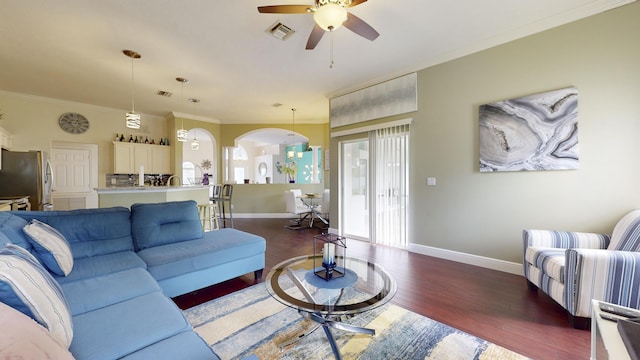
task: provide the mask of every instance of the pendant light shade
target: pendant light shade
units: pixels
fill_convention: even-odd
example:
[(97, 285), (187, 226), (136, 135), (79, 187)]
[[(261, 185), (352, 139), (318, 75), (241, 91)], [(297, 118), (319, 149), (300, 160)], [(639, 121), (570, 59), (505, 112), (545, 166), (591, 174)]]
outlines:
[[(185, 142), (189, 139), (187, 137), (188, 133), (184, 128), (184, 122), (182, 118), (181, 128), (177, 130), (177, 140), (181, 142)], [(183, 92), (184, 84), (189, 82), (190, 81), (184, 78), (178, 77), (175, 80), (181, 83), (181, 96), (180, 100), (181, 102), (184, 98)]]
[(194, 138), (191, 143), (191, 148), (194, 152), (195, 151), (199, 150), (199, 141), (195, 138), (195, 134), (194, 137)]
[(126, 113), (126, 127), (133, 129), (139, 129), (141, 125), (141, 115), (135, 112), (135, 98), (134, 94), (135, 92), (134, 69), (134, 59), (140, 59), (142, 55), (132, 50), (123, 50), (123, 54), (131, 58), (131, 88), (132, 106), (132, 110)]
[(141, 125), (141, 118), (140, 114), (133, 112), (127, 112), (126, 115), (126, 127), (128, 128), (135, 129), (139, 129)]
[(187, 141), (188, 131), (184, 129), (178, 129), (177, 132), (177, 140), (181, 142), (183, 142)]

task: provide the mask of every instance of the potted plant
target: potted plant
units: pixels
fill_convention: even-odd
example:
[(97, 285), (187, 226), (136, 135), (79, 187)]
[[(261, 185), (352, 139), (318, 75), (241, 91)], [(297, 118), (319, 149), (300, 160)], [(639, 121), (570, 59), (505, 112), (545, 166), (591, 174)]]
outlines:
[(200, 167), (205, 170), (203, 174), (202, 185), (209, 185), (209, 174), (206, 172), (211, 168), (212, 164), (211, 161), (207, 159), (205, 159), (201, 161)]
[(295, 162), (291, 162), (286, 164), (281, 168), (282, 173), (286, 175), (288, 177), (289, 183), (295, 183), (295, 178), (297, 174), (297, 166)]

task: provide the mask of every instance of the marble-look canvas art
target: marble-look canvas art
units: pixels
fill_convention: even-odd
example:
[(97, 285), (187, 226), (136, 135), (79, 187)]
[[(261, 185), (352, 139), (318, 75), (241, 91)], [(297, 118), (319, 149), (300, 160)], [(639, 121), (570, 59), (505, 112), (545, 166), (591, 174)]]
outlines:
[(479, 124), (480, 172), (578, 169), (579, 161), (578, 136), (578, 89), (572, 87), (523, 97), (482, 105), (479, 110)]

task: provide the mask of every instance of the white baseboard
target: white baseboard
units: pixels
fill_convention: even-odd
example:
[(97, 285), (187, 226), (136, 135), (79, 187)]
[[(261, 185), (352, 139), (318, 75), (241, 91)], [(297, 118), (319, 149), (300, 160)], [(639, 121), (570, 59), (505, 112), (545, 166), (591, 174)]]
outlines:
[(238, 218), (294, 218), (297, 216), (291, 213), (233, 213), (233, 217)]
[(523, 276), (523, 269), (522, 264), (487, 257), (464, 253), (422, 245), (414, 244), (409, 244), (408, 249), (411, 252), (440, 258), (481, 267)]
[[(523, 271), (522, 264), (502, 260), (481, 256), (459, 252), (427, 246), (415, 244), (409, 244), (407, 250), (411, 252), (472, 265), (518, 275), (523, 275)], [(237, 218), (281, 218), (286, 219), (296, 217), (290, 213), (234, 213), (233, 216)], [(328, 233), (340, 234), (339, 230), (334, 228), (329, 228)]]

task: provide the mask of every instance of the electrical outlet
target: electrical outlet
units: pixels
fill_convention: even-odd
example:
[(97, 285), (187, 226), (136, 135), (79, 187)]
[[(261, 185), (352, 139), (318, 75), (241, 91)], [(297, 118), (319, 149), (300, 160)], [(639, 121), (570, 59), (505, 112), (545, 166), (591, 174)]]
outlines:
[(436, 186), (436, 178), (434, 177), (428, 177), (427, 180), (427, 186)]

